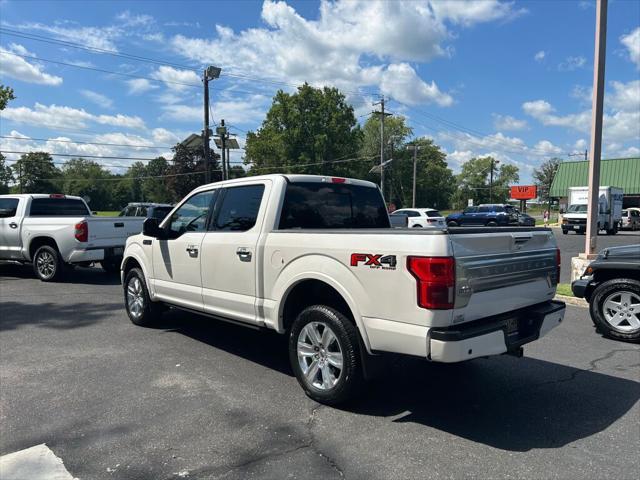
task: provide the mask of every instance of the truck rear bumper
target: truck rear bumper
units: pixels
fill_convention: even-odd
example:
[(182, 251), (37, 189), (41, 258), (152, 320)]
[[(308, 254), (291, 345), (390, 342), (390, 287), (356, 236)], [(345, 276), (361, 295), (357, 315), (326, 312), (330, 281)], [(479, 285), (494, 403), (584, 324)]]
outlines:
[(105, 254), (103, 249), (78, 249), (72, 251), (67, 260), (66, 259), (67, 263), (80, 263), (87, 262), (100, 261), (104, 259)]
[(430, 328), (422, 326), (368, 317), (363, 318), (371, 352), (390, 352), (425, 357), (433, 361), (450, 363), (510, 352), (518, 352), (521, 346), (542, 337), (562, 322), (565, 311), (565, 303), (556, 301), (549, 301), (540, 304), (455, 326)]
[(556, 301), (551, 301), (511, 312), (456, 326), (445, 328), (434, 328), (429, 331), (428, 339), (429, 345), (429, 358), (433, 361), (449, 363), (464, 361), (474, 358), (500, 354), (510, 352), (517, 352), (521, 346), (541, 338), (562, 322), (565, 311), (565, 303)]

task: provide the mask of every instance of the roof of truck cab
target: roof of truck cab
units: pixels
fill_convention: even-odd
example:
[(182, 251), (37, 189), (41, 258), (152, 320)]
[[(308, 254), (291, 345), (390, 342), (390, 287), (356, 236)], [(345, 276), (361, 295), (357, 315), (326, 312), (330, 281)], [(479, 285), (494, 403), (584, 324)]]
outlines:
[(6, 194), (0, 195), (0, 198), (64, 198), (76, 200), (84, 200), (80, 197), (76, 196), (64, 195), (64, 197), (51, 197), (51, 195), (59, 195), (57, 194), (26, 194)]
[(296, 183), (299, 182), (336, 183), (343, 183), (334, 181), (337, 179), (344, 180), (346, 184), (364, 186), (374, 188), (378, 188), (377, 184), (364, 180), (342, 177), (315, 175), (293, 174), (269, 174), (265, 175), (244, 177), (229, 180), (221, 181), (203, 185), (197, 188), (198, 191), (207, 189), (207, 187), (218, 187), (238, 185), (251, 181), (270, 180), (278, 178), (285, 178), (287, 181)]

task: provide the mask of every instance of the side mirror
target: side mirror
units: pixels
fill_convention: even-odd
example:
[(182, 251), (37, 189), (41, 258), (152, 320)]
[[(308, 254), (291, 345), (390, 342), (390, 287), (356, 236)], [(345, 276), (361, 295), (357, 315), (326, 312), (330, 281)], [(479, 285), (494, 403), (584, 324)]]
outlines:
[(164, 232), (159, 226), (158, 221), (155, 217), (150, 217), (145, 219), (143, 223), (143, 227), (142, 231), (143, 235), (148, 236), (159, 239), (164, 238)]

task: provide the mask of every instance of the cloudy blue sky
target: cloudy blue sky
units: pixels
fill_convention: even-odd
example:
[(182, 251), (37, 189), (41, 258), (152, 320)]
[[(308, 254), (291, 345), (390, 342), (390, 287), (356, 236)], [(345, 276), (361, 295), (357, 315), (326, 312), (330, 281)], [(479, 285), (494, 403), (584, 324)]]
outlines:
[[(0, 115), (0, 148), (4, 151), (48, 150), (52, 153), (147, 158), (166, 153), (175, 142), (202, 129), (201, 68), (210, 64), (222, 67), (223, 75), (211, 85), (212, 119), (225, 119), (242, 144), (246, 131), (258, 128), (277, 88), (291, 91), (300, 83), (337, 86), (344, 91), (362, 122), (382, 93), (392, 113), (404, 115), (417, 136), (428, 135), (443, 147), (455, 172), (468, 157), (489, 154), (520, 167), (522, 182), (529, 182), (532, 169), (547, 158), (581, 152), (588, 146), (595, 18), (595, 1), (385, 1), (312, 2), (278, 1), (158, 2), (24, 1), (0, 0), (0, 83), (12, 85), (18, 98)], [(640, 155), (640, 2), (636, 0), (611, 0), (609, 10), (605, 109), (604, 158)], [(115, 170), (131, 161), (115, 158), (101, 161)]]

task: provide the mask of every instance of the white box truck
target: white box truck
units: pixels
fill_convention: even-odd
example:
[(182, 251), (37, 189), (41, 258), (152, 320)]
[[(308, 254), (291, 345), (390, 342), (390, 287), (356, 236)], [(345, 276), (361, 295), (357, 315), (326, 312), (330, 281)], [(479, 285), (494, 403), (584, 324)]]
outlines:
[[(603, 230), (608, 234), (612, 235), (617, 233), (622, 219), (623, 189), (617, 187), (603, 186), (599, 188), (598, 203), (598, 231)], [(584, 234), (586, 230), (588, 195), (588, 187), (570, 187), (568, 195), (568, 207), (566, 213), (564, 214), (561, 227), (563, 234), (567, 234), (569, 231)]]

